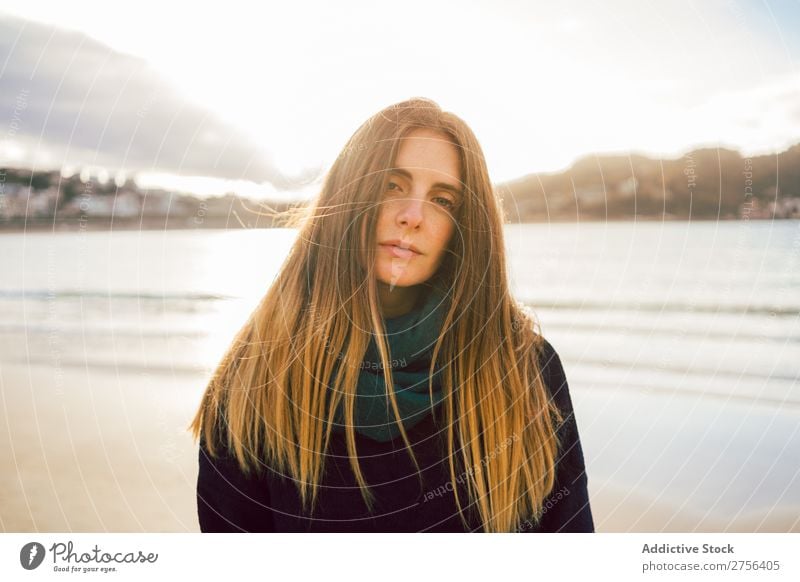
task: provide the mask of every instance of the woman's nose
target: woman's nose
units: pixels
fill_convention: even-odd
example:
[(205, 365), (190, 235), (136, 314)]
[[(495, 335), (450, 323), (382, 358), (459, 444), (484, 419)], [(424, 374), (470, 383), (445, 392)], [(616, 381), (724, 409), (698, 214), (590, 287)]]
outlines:
[(406, 198), (399, 201), (400, 205), (401, 205), (397, 215), (397, 219), (400, 224), (412, 228), (417, 228), (422, 221), (425, 201), (420, 198)]

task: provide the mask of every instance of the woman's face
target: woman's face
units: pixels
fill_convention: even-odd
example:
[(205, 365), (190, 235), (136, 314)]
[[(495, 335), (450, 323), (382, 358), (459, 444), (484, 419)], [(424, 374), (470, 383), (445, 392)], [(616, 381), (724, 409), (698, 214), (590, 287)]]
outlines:
[(427, 281), (439, 268), (455, 228), (454, 211), (462, 203), (461, 170), (457, 149), (445, 134), (428, 129), (419, 129), (411, 132), (401, 139), (395, 166), (391, 171), (387, 188), (380, 203), (377, 224), (377, 242), (376, 275), (380, 281), (391, 286), (413, 286)]

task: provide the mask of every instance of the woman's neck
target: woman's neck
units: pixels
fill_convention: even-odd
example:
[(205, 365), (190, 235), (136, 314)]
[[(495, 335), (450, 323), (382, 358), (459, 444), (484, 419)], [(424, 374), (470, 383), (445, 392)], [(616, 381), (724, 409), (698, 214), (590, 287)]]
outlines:
[(416, 304), (421, 290), (421, 286), (417, 285), (409, 287), (390, 286), (382, 282), (378, 282), (378, 294), (381, 313), (384, 318), (388, 319), (397, 317), (404, 315), (412, 310)]

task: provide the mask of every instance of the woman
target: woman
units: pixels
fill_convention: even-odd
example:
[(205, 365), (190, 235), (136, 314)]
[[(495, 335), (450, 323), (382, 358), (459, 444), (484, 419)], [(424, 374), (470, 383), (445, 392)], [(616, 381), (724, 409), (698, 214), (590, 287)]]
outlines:
[(534, 318), (510, 295), (504, 253), (502, 215), (477, 138), (463, 121), (428, 99), (413, 99), (389, 107), (370, 118), (353, 135), (327, 175), (320, 194), (299, 226), (299, 235), (273, 284), (238, 334), (213, 375), (190, 429), (199, 441), (198, 512), (202, 531), (594, 531), (583, 456), (563, 368), (553, 347), (534, 331)]

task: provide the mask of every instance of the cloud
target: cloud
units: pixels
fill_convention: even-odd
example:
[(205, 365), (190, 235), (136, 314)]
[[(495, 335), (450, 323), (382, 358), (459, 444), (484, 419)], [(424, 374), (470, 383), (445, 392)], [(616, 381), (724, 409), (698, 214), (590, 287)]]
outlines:
[(0, 17), (0, 63), (6, 63), (0, 71), (0, 142), (0, 152), (14, 150), (22, 152), (24, 165), (43, 164), (56, 168), (62, 165), (98, 165), (113, 170), (167, 172), (270, 183), (279, 189), (295, 187), (276, 168), (267, 155), (247, 137), (181, 93), (142, 59), (118, 52), (80, 33), (7, 17)]

